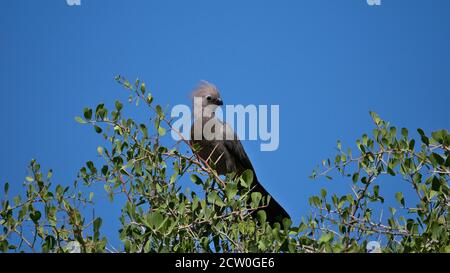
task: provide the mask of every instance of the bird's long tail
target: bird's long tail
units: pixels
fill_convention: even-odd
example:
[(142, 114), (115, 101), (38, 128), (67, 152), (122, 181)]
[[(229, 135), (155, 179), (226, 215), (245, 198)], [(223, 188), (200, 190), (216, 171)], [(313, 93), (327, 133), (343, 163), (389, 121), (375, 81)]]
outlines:
[[(255, 174), (254, 177), (254, 181), (252, 185), (254, 187), (252, 191), (253, 192), (260, 192), (264, 197), (271, 196), (268, 206), (259, 210), (264, 210), (266, 213), (266, 217), (267, 221), (271, 224), (273, 224), (276, 222), (282, 223), (282, 219), (286, 218), (290, 219), (289, 215), (283, 207), (272, 197), (262, 185), (258, 180), (258, 179)], [(256, 211), (253, 213), (255, 214), (258, 212)]]

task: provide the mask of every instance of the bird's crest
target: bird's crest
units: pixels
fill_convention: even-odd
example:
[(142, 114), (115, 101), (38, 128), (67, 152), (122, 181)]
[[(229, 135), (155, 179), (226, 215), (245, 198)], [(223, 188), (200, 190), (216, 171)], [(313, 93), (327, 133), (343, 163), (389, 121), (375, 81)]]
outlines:
[(191, 98), (198, 97), (202, 97), (206, 95), (211, 95), (217, 97), (219, 97), (220, 96), (217, 88), (214, 84), (210, 83), (209, 82), (205, 80), (201, 80), (200, 82), (194, 90), (191, 95)]

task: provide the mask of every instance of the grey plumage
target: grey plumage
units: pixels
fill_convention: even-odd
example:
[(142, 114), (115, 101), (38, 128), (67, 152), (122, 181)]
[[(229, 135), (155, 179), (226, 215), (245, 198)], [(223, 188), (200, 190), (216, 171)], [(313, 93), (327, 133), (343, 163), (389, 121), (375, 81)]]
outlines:
[[(203, 81), (193, 93), (194, 109), (194, 123), (191, 129), (191, 144), (200, 147), (196, 152), (203, 160), (209, 160), (214, 163), (216, 170), (219, 175), (223, 175), (233, 173), (239, 175), (246, 170), (251, 170), (254, 175), (254, 180), (252, 186), (254, 186), (253, 192), (259, 192), (264, 196), (269, 196), (267, 190), (262, 186), (257, 177), (253, 166), (240, 141), (229, 125), (221, 121), (215, 117), (214, 112), (218, 106), (223, 104), (219, 92), (215, 86), (207, 82)], [(280, 204), (272, 197), (269, 205), (264, 209), (266, 213), (268, 222), (272, 223), (279, 222), (285, 218), (291, 218)], [(203, 130), (207, 125), (209, 130)]]

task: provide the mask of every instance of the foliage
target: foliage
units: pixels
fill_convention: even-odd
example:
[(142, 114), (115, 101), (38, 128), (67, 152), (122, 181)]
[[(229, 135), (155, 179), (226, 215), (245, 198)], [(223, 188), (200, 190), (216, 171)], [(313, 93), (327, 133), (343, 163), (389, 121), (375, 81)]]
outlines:
[[(337, 145), (338, 152), (332, 164), (330, 159), (323, 162), (323, 171), (318, 174), (329, 178), (328, 173), (335, 170), (344, 176), (352, 180), (352, 194), (340, 196), (334, 195), (327, 199), (327, 191), (322, 190), (321, 196), (315, 196), (310, 199), (310, 203), (315, 207), (318, 215), (315, 219), (319, 224), (337, 235), (335, 243), (341, 250), (348, 251), (357, 246), (361, 239), (365, 239), (375, 235), (378, 240), (383, 241), (387, 252), (450, 252), (450, 239), (449, 226), (450, 218), (448, 211), (450, 201), (448, 184), (450, 171), (450, 148), (450, 136), (446, 130), (434, 131), (429, 138), (421, 128), (417, 130), (420, 136), (421, 142), (418, 146), (415, 140), (409, 137), (408, 129), (402, 127), (398, 137), (397, 128), (384, 121), (377, 114), (370, 112), (376, 126), (370, 138), (366, 133), (355, 142), (359, 153), (353, 157), (351, 149), (344, 151), (339, 141)], [(390, 215), (385, 223), (376, 217), (375, 204), (382, 208), (385, 199), (380, 193), (381, 182), (376, 183), (383, 176), (398, 176), (408, 183), (416, 198), (407, 204), (403, 192), (398, 192), (394, 195), (399, 207), (389, 207)], [(398, 215), (397, 209), (405, 211), (404, 215)], [(317, 177), (318, 171), (314, 171), (312, 177)]]
[[(62, 185), (51, 186), (52, 169), (48, 171), (46, 175), (42, 173), (40, 165), (33, 159), (30, 164), (30, 176), (25, 177), (24, 187), (26, 191), (24, 195), (18, 195), (13, 198), (13, 202), (10, 202), (8, 197), (9, 183), (4, 183), (4, 197), (2, 201), (2, 210), (0, 210), (0, 223), (2, 230), (0, 237), (0, 250), (4, 252), (11, 250), (21, 251), (26, 250), (36, 252), (65, 251), (68, 242), (77, 241), (83, 252), (102, 252), (106, 245), (106, 238), (100, 239), (99, 229), (102, 223), (101, 218), (96, 218), (88, 223), (85, 218), (80, 212), (79, 207), (92, 203), (92, 193), (88, 198), (84, 197), (83, 193)], [(84, 233), (92, 226), (92, 232), (88, 237)]]
[[(94, 108), (84, 108), (83, 117), (75, 117), (77, 122), (90, 125), (104, 138), (106, 144), (96, 150), (105, 162), (96, 164), (90, 160), (80, 169), (78, 178), (72, 187), (60, 185), (53, 187), (51, 182), (52, 170), (45, 175), (36, 161), (32, 161), (24, 183), (25, 193), (12, 198), (8, 196), (9, 184), (5, 182), (0, 213), (0, 250), (4, 252), (18, 251), (49, 252), (240, 252), (364, 252), (367, 242), (371, 240), (381, 241), (384, 252), (450, 252), (448, 207), (450, 202), (448, 184), (450, 159), (449, 154), (450, 136), (446, 130), (434, 132), (429, 137), (419, 128), (421, 144), (416, 146), (414, 139), (409, 138), (407, 129), (402, 127), (400, 137), (396, 129), (371, 112), (376, 126), (371, 137), (365, 134), (357, 143), (357, 155), (353, 157), (351, 149), (345, 152), (338, 142), (338, 153), (334, 161), (324, 160), (322, 168), (313, 171), (312, 179), (322, 176), (331, 179), (330, 173), (335, 172), (352, 181), (352, 193), (340, 196), (334, 194), (330, 197), (324, 188), (321, 194), (310, 198), (311, 214), (294, 226), (290, 220), (271, 226), (266, 221), (264, 212), (253, 213), (256, 209), (265, 207), (270, 200), (258, 193), (249, 194), (253, 178), (251, 172), (245, 172), (240, 178), (221, 177), (205, 162), (193, 155), (181, 153), (182, 148), (192, 148), (186, 139), (170, 147), (162, 144), (168, 130), (174, 130), (162, 107), (153, 103), (153, 97), (143, 82), (137, 80), (132, 84), (120, 75), (116, 79), (130, 94), (130, 101), (143, 102), (151, 112), (150, 121), (140, 123), (123, 115), (123, 104), (117, 101), (111, 111), (102, 103)], [(94, 206), (92, 193), (85, 197), (86, 189), (101, 182), (111, 202), (120, 202), (119, 194), (125, 199), (121, 214), (119, 235), (124, 248), (117, 250), (108, 245), (106, 237), (100, 237), (101, 217), (86, 220), (86, 211)], [(399, 203), (398, 209), (389, 207), (391, 214), (387, 220), (380, 219), (375, 209), (383, 207), (384, 199), (381, 195), (378, 181), (381, 176), (399, 176), (409, 183), (419, 202), (414, 206), (408, 206), (403, 193), (399, 192), (395, 196)], [(188, 177), (195, 190), (184, 190), (180, 183)], [(397, 209), (407, 211), (403, 216), (396, 214)]]

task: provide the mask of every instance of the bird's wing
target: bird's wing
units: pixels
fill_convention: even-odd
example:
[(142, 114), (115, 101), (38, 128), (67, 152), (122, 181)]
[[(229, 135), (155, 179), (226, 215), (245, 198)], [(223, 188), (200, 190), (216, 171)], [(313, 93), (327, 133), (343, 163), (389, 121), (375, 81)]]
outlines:
[[(241, 142), (233, 131), (229, 124), (219, 121), (222, 125), (218, 127), (223, 131), (215, 133), (223, 135), (223, 140), (212, 141), (204, 140), (200, 142), (207, 148), (204, 151), (208, 156), (213, 146), (218, 145), (216, 152), (219, 151), (219, 153), (224, 152), (223, 160), (220, 161), (217, 167), (219, 173), (224, 174), (234, 171), (239, 175), (246, 170), (252, 170), (254, 177), (252, 187), (252, 192), (259, 192), (264, 196), (271, 196), (258, 180), (256, 173), (248, 156)], [(267, 219), (270, 223), (279, 222), (284, 218), (290, 218), (289, 214), (284, 209), (273, 197), (268, 206), (264, 209), (267, 215)]]
[(232, 157), (234, 158), (237, 169), (236, 172), (240, 173), (248, 169), (254, 171), (252, 164), (241, 142), (233, 131), (230, 125), (224, 122), (225, 134), (228, 135), (233, 135), (232, 139), (228, 139), (225, 137), (223, 141), (224, 146)]

